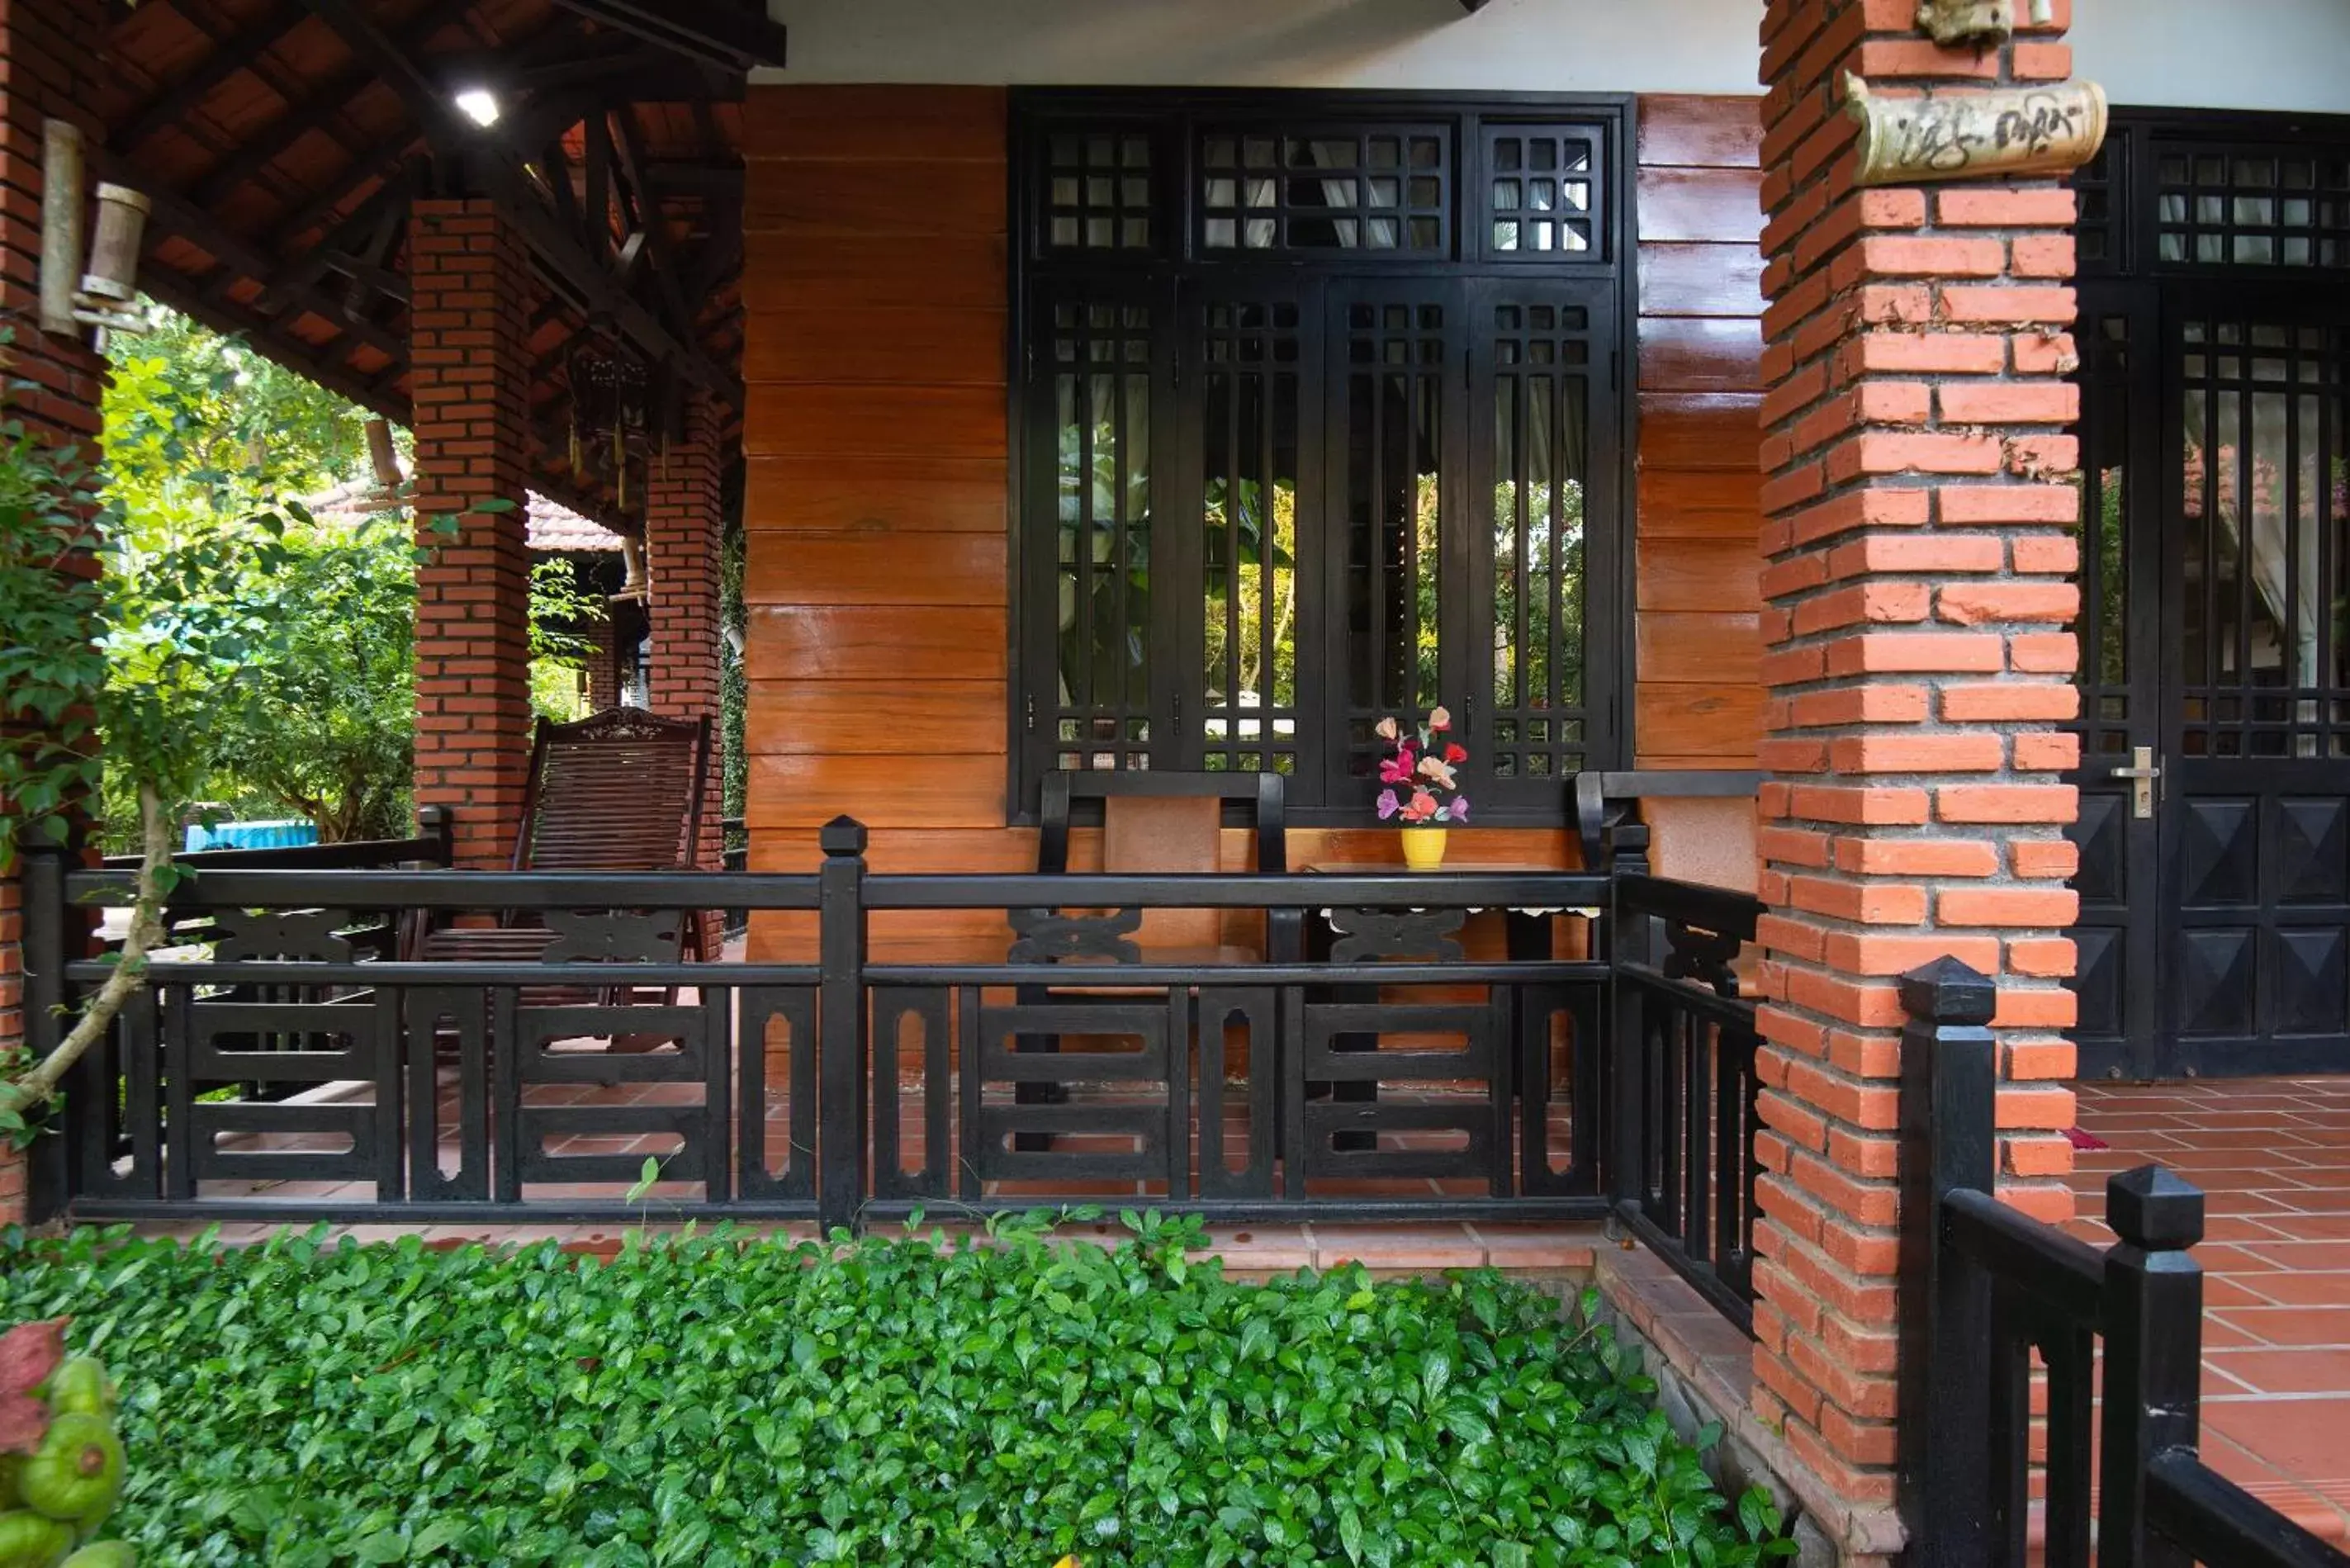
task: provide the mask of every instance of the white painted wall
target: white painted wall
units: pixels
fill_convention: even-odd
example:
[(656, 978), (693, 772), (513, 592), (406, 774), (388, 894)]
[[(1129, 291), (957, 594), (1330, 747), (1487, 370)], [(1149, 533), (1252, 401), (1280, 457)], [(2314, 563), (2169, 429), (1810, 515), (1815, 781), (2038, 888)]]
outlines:
[(2350, 113), (2350, 0), (2074, 0), (2074, 44), (2076, 75), (2103, 83), (2116, 104), (2150, 107), (2199, 107)]
[[(1007, 84), (1268, 86), (1477, 90), (1756, 92), (1759, 0), (1494, 0), (1472, 16), (1455, 0), (768, 0), (773, 15), (789, 26), (790, 67), (757, 77), (774, 82), (874, 81)], [(2118, 104), (2350, 111), (2350, 0), (2075, 0), (2074, 42), (2080, 74), (2103, 82)]]

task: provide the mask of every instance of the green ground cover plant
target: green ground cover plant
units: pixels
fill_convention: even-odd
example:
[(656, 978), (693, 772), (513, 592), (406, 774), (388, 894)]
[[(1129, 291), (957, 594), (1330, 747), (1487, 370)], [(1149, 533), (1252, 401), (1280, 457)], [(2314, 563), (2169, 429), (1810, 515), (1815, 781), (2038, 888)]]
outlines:
[(117, 1369), (130, 1480), (116, 1523), (144, 1563), (931, 1564), (1751, 1564), (1789, 1551), (1761, 1493), (1727, 1502), (1653, 1407), (1635, 1358), (1558, 1301), (1488, 1272), (1423, 1283), (1375, 1283), (1357, 1268), (1250, 1285), (1192, 1256), (1197, 1222), (1127, 1216), (1132, 1246), (1072, 1243), (1040, 1222), (1002, 1223), (987, 1247), (919, 1237), (795, 1244), (725, 1234), (636, 1241), (608, 1265), (556, 1250), (431, 1251), (414, 1238), (369, 1247), (292, 1234), (244, 1250), (128, 1239), (119, 1231), (0, 1244), (0, 1320), (72, 1316), (71, 1345)]

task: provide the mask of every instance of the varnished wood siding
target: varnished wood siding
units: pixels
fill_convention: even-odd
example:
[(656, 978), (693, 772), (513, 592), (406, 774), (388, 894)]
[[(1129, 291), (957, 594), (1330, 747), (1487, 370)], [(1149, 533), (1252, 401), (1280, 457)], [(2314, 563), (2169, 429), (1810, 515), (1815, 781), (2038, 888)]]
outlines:
[[(754, 88), (747, 109), (746, 416), (749, 817), (755, 868), (798, 872), (816, 865), (816, 827), (842, 812), (867, 822), (877, 871), (1002, 871), (1034, 866), (1034, 832), (1006, 827), (1007, 616), (1005, 95), (994, 88), (809, 86)], [(1757, 291), (1754, 106), (1737, 100), (1663, 98), (1643, 100), (1638, 725), (1644, 765), (1751, 766), (1761, 698), (1753, 686)], [(1000, 917), (904, 915), (875, 919), (876, 956), (999, 957), (1004, 935)], [(1575, 852), (1562, 830), (1457, 830), (1453, 861), (1573, 865)], [(1295, 830), (1293, 863), (1393, 859), (1390, 831)], [(754, 922), (754, 958), (806, 957), (814, 936), (806, 920), (777, 917)], [(1097, 865), (1097, 836), (1078, 834), (1073, 859)], [(1246, 865), (1247, 836), (1231, 833), (1226, 864)]]
[[(816, 827), (844, 812), (868, 824), (877, 870), (1009, 870), (1033, 866), (1033, 837), (1005, 830), (1006, 624), (1006, 101), (1000, 88), (809, 86), (753, 89), (746, 110), (746, 529), (748, 815), (754, 868), (801, 871), (816, 865)], [(875, 922), (879, 954), (1002, 951), (1002, 917), (945, 914)], [(754, 958), (806, 957), (814, 939), (809, 922), (779, 916), (754, 922)]]
[(1757, 459), (1761, 298), (1759, 99), (1650, 95), (1638, 101), (1638, 397), (1636, 743), (1641, 767), (1744, 768), (1753, 765), (1763, 703), (1758, 671), (1760, 475)]

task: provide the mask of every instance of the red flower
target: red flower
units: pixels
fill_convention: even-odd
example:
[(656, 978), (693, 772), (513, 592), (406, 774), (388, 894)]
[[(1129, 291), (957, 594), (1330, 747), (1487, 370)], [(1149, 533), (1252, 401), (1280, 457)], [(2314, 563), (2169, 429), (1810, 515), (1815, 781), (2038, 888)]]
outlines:
[(1469, 755), (1465, 749), (1457, 743), (1448, 742), (1445, 748), (1444, 759), (1448, 763), (1458, 764), (1466, 761)]

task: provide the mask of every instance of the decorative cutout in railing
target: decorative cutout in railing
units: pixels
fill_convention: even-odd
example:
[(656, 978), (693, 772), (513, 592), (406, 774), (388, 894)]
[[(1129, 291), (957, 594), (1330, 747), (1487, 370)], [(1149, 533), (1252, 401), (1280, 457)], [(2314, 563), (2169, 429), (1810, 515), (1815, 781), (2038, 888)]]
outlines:
[(1385, 912), (1358, 909), (1332, 908), (1326, 916), (1339, 938), (1330, 948), (1333, 961), (1352, 962), (1370, 960), (1415, 958), (1441, 961), (1458, 961), (1462, 955), (1461, 945), (1451, 938), (1464, 927), (1467, 911), (1459, 909)]
[(1130, 964), (1140, 961), (1140, 948), (1128, 938), (1140, 928), (1144, 910), (1126, 908), (1103, 915), (1081, 915), (1045, 909), (1008, 911), (1007, 920), (1018, 939), (1007, 952), (1007, 961), (1017, 963), (1043, 963), (1091, 959)]

